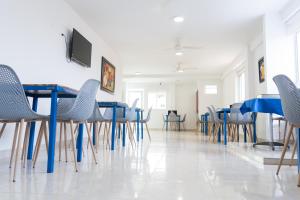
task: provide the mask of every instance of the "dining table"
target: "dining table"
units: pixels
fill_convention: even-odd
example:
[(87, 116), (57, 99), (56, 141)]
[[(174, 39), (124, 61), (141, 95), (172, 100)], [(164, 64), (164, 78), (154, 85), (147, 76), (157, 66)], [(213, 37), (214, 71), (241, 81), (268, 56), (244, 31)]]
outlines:
[[(222, 113), (223, 115), (223, 132), (224, 140), (223, 138), (224, 144), (225, 145), (227, 145), (227, 119), (228, 121), (227, 116), (229, 112), (230, 114), (230, 108), (220, 108), (222, 109), (218, 109), (217, 112), (219, 114), (219, 118)], [(221, 143), (221, 133), (219, 130), (218, 137), (218, 143)]]
[(258, 98), (254, 98), (244, 101), (241, 107), (240, 108), (241, 113), (243, 114), (248, 112), (259, 113), (264, 113), (268, 114), (269, 128), (270, 141), (256, 143), (256, 130), (254, 130), (254, 142), (253, 147), (260, 145), (270, 146), (272, 150), (276, 149), (273, 147), (278, 146), (283, 146), (283, 143), (274, 141), (273, 130), (273, 114), (276, 114), (282, 116), (284, 115), (283, 112), (281, 105), (281, 101), (279, 97), (260, 97)]
[[(112, 120), (111, 139), (111, 150), (114, 150), (115, 148), (115, 137), (117, 121), (117, 109), (119, 108), (123, 110), (123, 117), (126, 118), (126, 110), (129, 108), (127, 104), (122, 102), (114, 101), (99, 101), (98, 104), (99, 108), (112, 108)], [(140, 135), (143, 140), (143, 125), (142, 123), (141, 125), (140, 120), (143, 119), (143, 109), (139, 108), (137, 108), (135, 109), (136, 115), (136, 124), (137, 122), (136, 128), (137, 138), (137, 142), (139, 142), (140, 137)], [(122, 129), (122, 146), (125, 147), (126, 141), (126, 129), (125, 124), (124, 122)], [(95, 134), (93, 134), (93, 141), (95, 141)], [(119, 131), (118, 137), (120, 138), (120, 133)], [(140, 134), (140, 127), (141, 128), (141, 136)], [(94, 133), (96, 132), (94, 131), (93, 131)]]
[[(176, 115), (176, 116), (178, 119), (179, 120), (175, 122), (178, 123), (178, 130), (181, 131), (180, 124), (181, 116), (180, 115)], [(166, 131), (168, 131), (168, 126), (169, 120), (168, 119), (169, 115), (167, 114), (163, 115), (166, 117)]]
[[(57, 84), (23, 84), (23, 86), (26, 96), (32, 98), (32, 107), (33, 111), (37, 111), (38, 107), (38, 98), (50, 98), (51, 100), (49, 120), (49, 141), (48, 150), (47, 171), (49, 173), (53, 173), (54, 169), (55, 148), (56, 138), (56, 132), (57, 110), (57, 102), (58, 98), (74, 98), (78, 95), (78, 91), (69, 87)], [(34, 143), (35, 127), (35, 122), (31, 123), (30, 131), (28, 148), (28, 152), (27, 159), (30, 160), (32, 159), (33, 147)], [(79, 127), (79, 132), (82, 137), (83, 127), (81, 123)], [(78, 161), (78, 156), (77, 159)]]

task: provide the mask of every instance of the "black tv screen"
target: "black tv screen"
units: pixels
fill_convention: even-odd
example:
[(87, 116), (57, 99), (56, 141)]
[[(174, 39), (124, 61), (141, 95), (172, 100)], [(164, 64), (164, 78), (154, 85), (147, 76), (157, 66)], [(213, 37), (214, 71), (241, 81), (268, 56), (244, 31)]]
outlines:
[(73, 29), (73, 32), (70, 47), (70, 59), (86, 67), (91, 67), (91, 58), (92, 48), (92, 44), (75, 29)]

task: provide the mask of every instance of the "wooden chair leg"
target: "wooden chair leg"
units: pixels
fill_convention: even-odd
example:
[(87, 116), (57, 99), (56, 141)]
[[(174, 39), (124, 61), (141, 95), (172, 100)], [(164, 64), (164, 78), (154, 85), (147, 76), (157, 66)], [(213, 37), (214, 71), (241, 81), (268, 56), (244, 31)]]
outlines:
[(216, 142), (216, 139), (218, 132), (220, 128), (220, 124), (218, 124), (220, 123), (216, 124), (213, 137), (213, 143), (216, 143), (215, 140)]
[(298, 182), (297, 186), (300, 187), (300, 172), (298, 172)]
[(104, 128), (103, 141), (103, 147), (105, 144), (106, 136), (107, 128), (107, 124), (108, 123), (104, 122)]
[(131, 126), (129, 122), (127, 120), (126, 124), (127, 122), (127, 126), (129, 131), (128, 130), (128, 135), (132, 148), (133, 150), (134, 148), (133, 141), (132, 140), (132, 136), (133, 134)]
[(94, 159), (95, 163), (97, 164), (96, 154), (94, 148), (91, 136), (91, 129), (88, 128), (88, 125), (86, 121), (85, 124), (88, 136), (88, 141), (90, 145)]
[(64, 143), (65, 157), (65, 162), (68, 162), (68, 158), (67, 145), (67, 133), (66, 128), (67, 130), (66, 123), (66, 122), (63, 123), (64, 129), (63, 131), (64, 135)]
[(293, 163), (293, 158), (294, 160), (295, 153), (297, 149), (297, 144), (295, 143), (293, 147), (293, 149), (292, 154), (290, 162), (290, 167)]
[(246, 124), (246, 127), (249, 133), (250, 142), (253, 143), (253, 137), (251, 125), (252, 124), (248, 124), (248, 129)]
[(109, 122), (109, 125), (107, 133), (107, 139), (106, 137), (107, 141), (106, 143), (108, 150), (110, 146), (110, 138), (111, 128), (112, 122)]
[(150, 143), (151, 142), (151, 138), (149, 130), (147, 123), (145, 123), (146, 128), (148, 135)]
[(76, 154), (75, 139), (73, 127), (73, 122), (71, 119), (70, 123), (71, 137), (72, 146), (73, 154), (74, 163), (76, 172), (78, 172), (77, 163)]
[(12, 146), (10, 159), (9, 168), (11, 168), (11, 166), (14, 155), (15, 148), (16, 142), (17, 137), (19, 129), (19, 122), (17, 122), (15, 126), (14, 136), (13, 138), (13, 142)]
[(286, 120), (285, 122), (284, 134), (283, 139), (283, 143), (285, 143), (286, 134), (287, 132), (287, 128), (288, 122)]
[(23, 139), (23, 144), (21, 156), (22, 164), (23, 166), (23, 162), (25, 153), (26, 146), (26, 142), (28, 139), (29, 133), (28, 128), (28, 124), (29, 124), (27, 121), (25, 131), (25, 135)]
[(44, 136), (46, 148), (47, 155), (48, 153), (48, 148), (49, 146), (48, 137), (49, 133), (48, 135), (48, 130), (49, 130), (47, 126), (47, 121), (45, 121), (44, 130)]
[(62, 141), (62, 127), (63, 129), (62, 125), (63, 127), (63, 122), (60, 122), (60, 131), (59, 135), (60, 133), (59, 138), (59, 163), (61, 160), (61, 153), (62, 143), (61, 145)]
[(6, 127), (7, 123), (5, 122), (4, 122), (1, 129), (0, 134), (0, 138), (1, 138)]
[(17, 181), (16, 180), (16, 170), (17, 166), (18, 158), (20, 143), (22, 135), (24, 123), (24, 119), (22, 119), (20, 123), (20, 127), (19, 132), (17, 138), (18, 138), (17, 141), (16, 153), (15, 158), (14, 168), (13, 177), (13, 182)]
[(35, 166), (38, 156), (40, 149), (40, 147), (43, 135), (45, 123), (46, 122), (42, 122), (40, 126), (39, 132), (38, 134), (37, 141), (35, 147), (33, 158), (33, 168), (35, 168)]
[(276, 174), (277, 175), (278, 175), (283, 161), (286, 151), (287, 150), (291, 135), (292, 135), (293, 131), (294, 125), (291, 125), (289, 131), (288, 135), (285, 142), (283, 150), (281, 156), (280, 160)]
[(22, 160), (22, 164), (23, 168), (25, 168), (26, 160), (27, 160), (27, 156), (28, 144), (29, 140), (30, 124), (32, 123), (28, 122), (27, 121), (25, 132), (25, 141), (23, 145), (23, 151)]

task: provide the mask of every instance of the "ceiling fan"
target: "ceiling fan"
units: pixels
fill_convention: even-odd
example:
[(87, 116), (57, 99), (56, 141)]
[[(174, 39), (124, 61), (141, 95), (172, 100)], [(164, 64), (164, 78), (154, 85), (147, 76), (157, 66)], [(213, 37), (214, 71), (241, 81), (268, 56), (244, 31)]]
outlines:
[(185, 52), (199, 50), (203, 49), (203, 47), (201, 46), (191, 46), (181, 45), (180, 39), (177, 39), (174, 47), (168, 48), (165, 50), (173, 50), (175, 51), (175, 55), (180, 56), (184, 54)]
[(187, 71), (196, 71), (200, 69), (196, 67), (192, 67), (184, 66), (180, 61), (177, 65), (176, 70), (176, 72), (181, 73)]

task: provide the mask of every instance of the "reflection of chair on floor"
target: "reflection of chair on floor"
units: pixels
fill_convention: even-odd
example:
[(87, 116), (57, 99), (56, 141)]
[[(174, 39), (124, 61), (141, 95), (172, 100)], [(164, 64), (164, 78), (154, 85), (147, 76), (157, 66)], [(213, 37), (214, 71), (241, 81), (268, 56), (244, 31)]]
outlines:
[[(287, 149), (290, 141), (290, 138), (293, 133), (294, 128), (300, 128), (300, 93), (296, 86), (295, 85), (287, 76), (283, 75), (278, 75), (273, 78), (273, 79), (275, 83), (276, 84), (280, 95), (282, 107), (283, 109), (284, 115), (286, 119), (289, 123), (290, 124), (290, 128), (287, 137), (285, 141), (284, 148), (281, 156), (279, 166), (278, 164), (278, 169), (276, 174), (278, 175), (281, 166)], [(298, 170), (298, 187), (300, 187), (300, 173)]]

